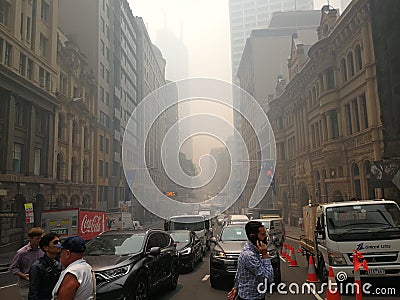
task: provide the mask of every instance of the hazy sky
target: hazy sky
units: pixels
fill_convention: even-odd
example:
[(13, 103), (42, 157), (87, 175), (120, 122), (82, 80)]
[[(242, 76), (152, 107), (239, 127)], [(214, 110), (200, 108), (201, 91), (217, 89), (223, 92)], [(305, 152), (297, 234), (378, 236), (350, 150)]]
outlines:
[[(182, 35), (183, 40), (189, 51), (189, 77), (210, 77), (228, 81), (231, 81), (230, 54), (229, 9), (228, 0), (128, 0), (133, 11), (133, 15), (141, 16), (147, 26), (152, 41), (156, 42), (157, 31), (164, 28), (165, 24), (169, 30), (173, 31), (179, 38)], [(314, 0), (314, 5), (315, 9), (320, 9), (322, 5), (327, 4), (329, 0)], [(335, 7), (340, 7), (340, 0), (330, 0), (329, 3)]]
[[(128, 0), (134, 15), (142, 17), (149, 33), (153, 43), (157, 45), (156, 40), (158, 31), (165, 28), (174, 32), (177, 37), (181, 37), (188, 50), (189, 56), (189, 77), (209, 77), (231, 82), (230, 38), (229, 19), (229, 11), (228, 0)], [(194, 154), (195, 162), (203, 154), (209, 152), (211, 146), (215, 146), (219, 143), (212, 143), (208, 137), (194, 139)], [(324, 5), (329, 2), (326, 0), (314, 0), (314, 8), (319, 10)], [(340, 0), (330, 0), (329, 3), (336, 8), (340, 8)], [(222, 111), (221, 114), (225, 114), (225, 118), (232, 120), (232, 112)], [(190, 107), (192, 111), (203, 112), (198, 106), (194, 105)], [(218, 109), (212, 108), (215, 113)], [(163, 48), (159, 47), (162, 53)]]

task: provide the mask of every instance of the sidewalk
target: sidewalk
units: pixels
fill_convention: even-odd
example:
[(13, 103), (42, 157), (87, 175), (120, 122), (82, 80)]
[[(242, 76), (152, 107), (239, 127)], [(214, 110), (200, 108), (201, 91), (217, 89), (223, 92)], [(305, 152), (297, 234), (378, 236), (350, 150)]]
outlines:
[(10, 252), (0, 253), (0, 273), (8, 271), (8, 268), (10, 263), (12, 259), (16, 253), (16, 251), (14, 251)]
[(305, 233), (298, 227), (291, 226), (285, 225), (286, 238), (287, 237), (295, 240), (299, 240), (301, 235)]

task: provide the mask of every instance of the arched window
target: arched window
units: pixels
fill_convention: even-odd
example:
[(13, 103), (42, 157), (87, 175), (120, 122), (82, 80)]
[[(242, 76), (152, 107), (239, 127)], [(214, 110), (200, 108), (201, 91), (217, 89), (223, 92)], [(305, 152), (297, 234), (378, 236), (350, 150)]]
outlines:
[(72, 126), (72, 141), (73, 145), (78, 145), (78, 126), (77, 121), (74, 120)]
[(358, 43), (358, 45), (356, 45), (355, 50), (355, 58), (357, 71), (361, 70), (363, 67), (362, 56), (361, 47)]
[(341, 73), (342, 81), (345, 82), (348, 80), (347, 73), (346, 62), (344, 58), (341, 61), (340, 67)]
[(353, 187), (353, 197), (350, 197), (352, 198), (354, 197), (359, 199), (363, 198), (361, 196), (361, 181), (359, 168), (357, 164), (355, 162), (352, 166)]
[(349, 52), (347, 57), (348, 71), (348, 76), (350, 77), (354, 76), (355, 72), (354, 65), (353, 57), (353, 53), (351, 52)]

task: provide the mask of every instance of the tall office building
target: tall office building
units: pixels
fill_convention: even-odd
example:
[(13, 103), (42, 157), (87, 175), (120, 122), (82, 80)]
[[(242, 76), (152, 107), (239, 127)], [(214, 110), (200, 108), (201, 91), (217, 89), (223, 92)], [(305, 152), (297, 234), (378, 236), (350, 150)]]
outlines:
[[(307, 10), (314, 10), (313, 0), (229, 0), (230, 31), (231, 47), (232, 82), (239, 86), (239, 80), (237, 76), (237, 73), (243, 50), (247, 39), (253, 29), (259, 29), (268, 28), (273, 12), (284, 11)], [(235, 128), (241, 133), (241, 117), (238, 113), (234, 113), (233, 116)], [(234, 107), (240, 109), (240, 97), (237, 93), (233, 93), (233, 99)], [(238, 142), (236, 142), (236, 154), (239, 159), (244, 157), (243, 154), (245, 149), (241, 149)], [(238, 141), (239, 137), (235, 135), (233, 140)]]

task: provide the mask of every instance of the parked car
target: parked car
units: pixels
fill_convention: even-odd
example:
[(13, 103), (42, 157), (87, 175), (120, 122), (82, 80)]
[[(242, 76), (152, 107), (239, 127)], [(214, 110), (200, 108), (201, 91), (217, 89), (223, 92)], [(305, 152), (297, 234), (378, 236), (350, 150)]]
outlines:
[[(237, 261), (245, 243), (248, 240), (245, 231), (245, 225), (228, 225), (223, 228), (218, 238), (214, 237), (211, 238), (211, 242), (215, 245), (210, 256), (210, 283), (213, 288), (219, 288), (229, 283), (231, 288), (233, 286), (233, 282), (237, 269)], [(274, 272), (274, 283), (280, 283), (281, 281), (280, 261), (279, 253), (276, 247), (272, 242), (268, 246), (269, 254)]]
[(203, 252), (202, 245), (200, 240), (194, 231), (182, 230), (177, 230), (169, 232), (172, 238), (176, 242), (176, 247), (179, 253), (179, 262), (180, 270), (185, 271), (189, 270), (189, 272), (193, 270), (197, 262), (201, 262), (203, 259)]
[(165, 287), (171, 290), (176, 289), (179, 275), (178, 253), (173, 240), (167, 232), (160, 230), (151, 229), (147, 231), (111, 231), (105, 232), (99, 235), (94, 239), (88, 242), (84, 257), (92, 267), (96, 278), (96, 299), (150, 299), (150, 295), (160, 288)]

